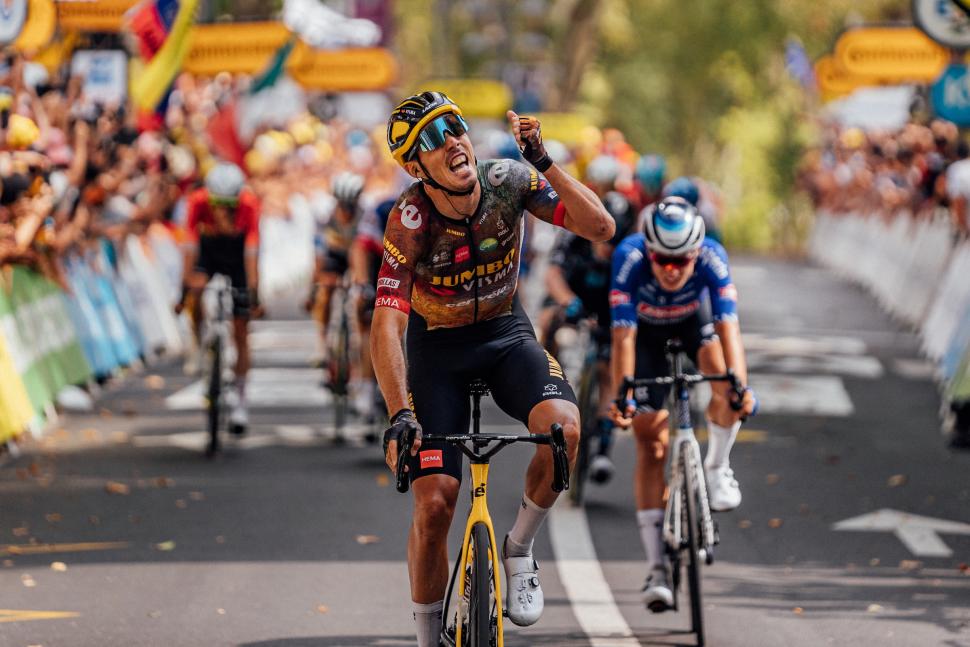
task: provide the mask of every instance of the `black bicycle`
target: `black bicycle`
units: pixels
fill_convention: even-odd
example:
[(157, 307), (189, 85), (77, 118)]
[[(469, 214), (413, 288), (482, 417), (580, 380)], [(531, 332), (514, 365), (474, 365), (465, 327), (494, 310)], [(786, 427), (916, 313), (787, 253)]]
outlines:
[[(452, 596), (457, 591), (457, 607), (453, 622), (442, 630), (442, 642), (450, 647), (504, 647), (502, 590), (499, 572), (500, 556), (486, 500), (489, 460), (508, 444), (523, 442), (550, 446), (553, 455), (554, 473), (552, 489), (558, 493), (568, 488), (568, 456), (562, 427), (557, 424), (552, 425), (550, 434), (505, 435), (501, 434), (483, 434), (480, 430), (480, 398), (490, 392), (484, 381), (476, 380), (469, 385), (472, 404), (472, 432), (450, 435), (423, 435), (422, 442), (446, 442), (459, 448), (469, 459), (471, 505), (462, 542), (448, 588), (442, 618), (449, 618)], [(408, 465), (416, 428), (412, 425), (400, 440), (396, 479), (397, 490), (405, 494), (410, 486), (410, 476), (404, 468)]]
[[(672, 374), (666, 377), (635, 379), (626, 377), (618, 393), (618, 404), (625, 403), (631, 396), (638, 402), (648, 400), (647, 387), (654, 385), (673, 386), (672, 392), (671, 411), (676, 420), (676, 435), (672, 443), (669, 461), (668, 495), (663, 524), (663, 535), (666, 552), (671, 565), (673, 604), (674, 611), (679, 610), (679, 592), (681, 581), (686, 582), (691, 608), (691, 629), (696, 634), (698, 646), (704, 645), (704, 637), (700, 564), (712, 565), (714, 558), (714, 548), (719, 542), (717, 526), (712, 516), (700, 449), (692, 424), (690, 389), (700, 382), (728, 381), (737, 398), (732, 403), (733, 408), (740, 411), (744, 390), (737, 377), (730, 371), (722, 375), (706, 375), (684, 372), (684, 351), (680, 340), (669, 340), (665, 348), (672, 367)], [(686, 576), (682, 578), (682, 566)]]

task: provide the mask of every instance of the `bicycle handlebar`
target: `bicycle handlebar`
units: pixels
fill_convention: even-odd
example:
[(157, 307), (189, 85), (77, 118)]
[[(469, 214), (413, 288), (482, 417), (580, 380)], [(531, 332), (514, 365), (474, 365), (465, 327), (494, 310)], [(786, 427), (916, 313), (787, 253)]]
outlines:
[[(629, 393), (637, 387), (653, 385), (673, 385), (679, 382), (688, 386), (704, 382), (711, 382), (720, 381), (729, 382), (733, 392), (737, 397), (731, 400), (729, 404), (734, 411), (741, 411), (745, 390), (733, 370), (729, 368), (725, 374), (711, 375), (705, 375), (698, 373), (686, 373), (677, 375), (652, 378), (639, 378), (625, 377), (617, 393), (617, 402), (625, 402)], [(632, 400), (639, 402), (634, 392)], [(747, 420), (745, 415), (741, 421)]]
[[(540, 434), (514, 435), (486, 434), (422, 435), (422, 442), (438, 441), (457, 445), (469, 451), (464, 442), (471, 441), (483, 445), (499, 443), (483, 456), (488, 458), (504, 446), (516, 442), (526, 442), (540, 445), (549, 444), (552, 452), (554, 472), (552, 488), (555, 492), (567, 491), (569, 486), (568, 479), (569, 472), (568, 455), (562, 425), (552, 424), (550, 435)], [(399, 440), (396, 476), (396, 487), (399, 493), (407, 493), (410, 487), (410, 479), (407, 468), (417, 429), (416, 425), (409, 425)]]

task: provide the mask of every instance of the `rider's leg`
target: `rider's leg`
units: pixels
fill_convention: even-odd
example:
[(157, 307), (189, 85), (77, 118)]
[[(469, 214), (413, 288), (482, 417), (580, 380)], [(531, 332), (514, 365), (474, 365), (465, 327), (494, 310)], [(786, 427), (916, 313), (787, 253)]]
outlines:
[[(712, 397), (707, 412), (709, 432), (708, 450), (705, 459), (705, 466), (709, 469), (729, 464), (729, 455), (741, 425), (739, 414), (731, 409), (729, 397), (729, 384), (725, 382), (711, 382)], [(698, 362), (700, 370), (706, 374), (722, 374), (727, 370), (720, 341), (715, 339), (701, 347), (698, 353)]]
[(653, 566), (662, 565), (664, 561), (660, 529), (657, 524), (662, 522), (666, 497), (665, 466), (669, 442), (668, 411), (662, 410), (638, 414), (634, 419), (633, 427), (636, 444), (637, 459), (634, 480), (634, 493), (641, 536), (648, 562)]
[(408, 544), (408, 563), (415, 620), (419, 647), (438, 647), (442, 623), (441, 609), (446, 591), (449, 573), (447, 539), (460, 487), (459, 481), (449, 475), (433, 474), (416, 479), (412, 485), (414, 496), (414, 509)]
[(614, 425), (609, 417), (608, 412), (616, 394), (611, 392), (612, 384), (611, 380), (609, 358), (597, 361), (597, 376), (599, 383), (599, 395), (598, 410), (599, 414), (598, 425), (600, 445), (598, 454), (607, 455), (611, 446)]

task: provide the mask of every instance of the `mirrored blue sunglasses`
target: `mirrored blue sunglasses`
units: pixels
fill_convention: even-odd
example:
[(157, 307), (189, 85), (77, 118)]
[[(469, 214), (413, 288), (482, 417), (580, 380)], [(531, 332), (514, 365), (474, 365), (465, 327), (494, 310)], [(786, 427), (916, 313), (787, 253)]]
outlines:
[(427, 152), (443, 146), (446, 142), (446, 135), (450, 134), (455, 137), (460, 137), (469, 130), (468, 124), (461, 116), (454, 113), (446, 113), (434, 119), (421, 130), (417, 140), (420, 150)]

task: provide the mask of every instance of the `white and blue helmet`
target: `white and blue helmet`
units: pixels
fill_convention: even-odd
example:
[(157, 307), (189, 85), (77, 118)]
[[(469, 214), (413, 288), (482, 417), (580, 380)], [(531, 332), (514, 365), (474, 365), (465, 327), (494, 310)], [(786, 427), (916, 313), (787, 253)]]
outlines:
[(656, 253), (673, 256), (682, 256), (700, 248), (705, 236), (705, 225), (696, 208), (681, 197), (668, 197), (649, 207), (644, 224), (644, 232), (648, 249)]

